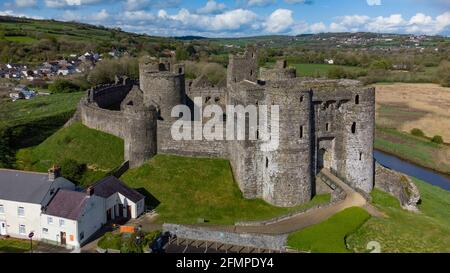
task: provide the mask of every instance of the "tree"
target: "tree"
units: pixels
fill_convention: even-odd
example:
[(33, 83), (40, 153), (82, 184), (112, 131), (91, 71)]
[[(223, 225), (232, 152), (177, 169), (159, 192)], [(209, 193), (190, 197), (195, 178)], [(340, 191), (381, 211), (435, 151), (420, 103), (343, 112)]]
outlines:
[(63, 79), (57, 79), (51, 84), (50, 84), (48, 88), (50, 92), (55, 93), (69, 93), (76, 92), (80, 91), (80, 87), (70, 81)]
[(444, 142), (442, 136), (438, 135), (436, 135), (430, 140), (433, 142), (439, 144), (443, 144)]
[(439, 66), (438, 68), (437, 75), (437, 79), (441, 86), (448, 87), (450, 87), (450, 62), (448, 61), (442, 61)]
[(86, 165), (78, 163), (75, 159), (65, 158), (61, 163), (61, 168), (62, 176), (76, 183), (78, 183), (84, 173), (86, 169)]

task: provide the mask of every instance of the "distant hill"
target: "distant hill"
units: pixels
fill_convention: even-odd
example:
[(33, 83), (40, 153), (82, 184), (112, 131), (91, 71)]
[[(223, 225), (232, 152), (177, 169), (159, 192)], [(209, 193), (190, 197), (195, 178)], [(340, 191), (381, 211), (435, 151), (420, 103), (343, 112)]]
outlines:
[(72, 54), (80, 54), (87, 51), (92, 51), (103, 53), (116, 49), (120, 51), (126, 51), (133, 55), (145, 49), (151, 53), (170, 46), (175, 40), (171, 38), (159, 37), (126, 32), (118, 28), (110, 28), (75, 22), (64, 22), (53, 20), (39, 20), (6, 16), (0, 16), (0, 62), (20, 62), (37, 63), (50, 59), (54, 59)]
[(180, 37), (175, 37), (175, 39), (180, 40), (186, 41), (197, 40), (203, 40), (208, 39), (207, 37), (199, 36), (178, 36)]

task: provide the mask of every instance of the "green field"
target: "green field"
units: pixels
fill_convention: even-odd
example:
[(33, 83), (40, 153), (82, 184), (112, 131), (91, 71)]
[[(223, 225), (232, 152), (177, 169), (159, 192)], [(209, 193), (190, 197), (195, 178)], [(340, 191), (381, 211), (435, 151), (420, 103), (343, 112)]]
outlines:
[(37, 40), (33, 38), (25, 36), (8, 36), (4, 38), (4, 40), (19, 43), (25, 43), (27, 44), (36, 42)]
[(88, 171), (84, 174), (80, 183), (85, 186), (94, 182), (119, 166), (124, 161), (123, 140), (114, 136), (95, 130), (86, 127), (80, 123), (74, 123), (73, 125), (59, 130), (58, 131), (36, 147), (27, 148), (19, 150), (16, 156), (17, 160), (17, 166), (21, 169), (45, 172), (53, 164), (59, 164), (65, 159), (73, 159), (80, 163), (87, 165)]
[(347, 70), (351, 72), (360, 72), (364, 71), (364, 69), (359, 67), (351, 66), (336, 65), (322, 64), (295, 64), (293, 65), (297, 70), (297, 75), (301, 77), (316, 77), (318, 76), (323, 77), (327, 77), (328, 72), (332, 69), (335, 68), (341, 68)]
[[(23, 240), (11, 238), (7, 238), (9, 239), (0, 239), (0, 252), (11, 253), (22, 253), (30, 250), (30, 242), (27, 240)], [(35, 245), (35, 243), (32, 244)]]
[(356, 232), (347, 238), (347, 243), (350, 249), (359, 252), (364, 252), (369, 241), (376, 241), (380, 243), (382, 252), (450, 252), (450, 192), (428, 184), (424, 182), (414, 179), (414, 183), (418, 186), (421, 194), (420, 213), (409, 212), (401, 209), (398, 200), (386, 193), (376, 190), (372, 192), (373, 203), (389, 216), (386, 218), (371, 218)]
[(428, 139), (414, 136), (410, 134), (398, 131), (394, 129), (385, 128), (377, 126), (376, 129), (376, 136), (374, 144), (376, 149), (398, 156), (416, 164), (439, 171), (445, 173), (450, 173), (450, 166), (444, 161), (437, 160), (443, 156), (446, 150), (442, 149), (444, 145), (437, 144), (432, 142)]
[(358, 207), (351, 207), (334, 215), (328, 219), (316, 225), (309, 227), (297, 232), (290, 234), (288, 238), (288, 246), (292, 248), (304, 251), (327, 253), (342, 253), (349, 252), (345, 241), (346, 237), (354, 232), (364, 224), (371, 216), (363, 209)]
[(300, 207), (290, 208), (275, 207), (259, 199), (250, 200), (244, 198), (235, 181), (228, 161), (220, 159), (204, 159), (162, 155), (157, 155), (144, 165), (139, 168), (129, 170), (120, 178), (131, 187), (138, 189), (159, 205), (155, 208), (159, 215), (158, 222), (166, 222), (188, 224), (196, 224), (200, 218), (211, 224), (233, 224), (238, 221), (263, 220), (318, 204), (330, 201), (330, 194), (317, 196), (309, 203)]

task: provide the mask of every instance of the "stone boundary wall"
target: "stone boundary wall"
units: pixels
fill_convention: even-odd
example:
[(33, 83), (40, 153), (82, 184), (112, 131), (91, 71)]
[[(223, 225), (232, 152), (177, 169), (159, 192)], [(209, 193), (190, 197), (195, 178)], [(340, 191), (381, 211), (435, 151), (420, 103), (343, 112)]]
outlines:
[(194, 240), (198, 240), (216, 242), (227, 244), (275, 250), (285, 250), (288, 235), (271, 235), (247, 233), (239, 233), (224, 231), (213, 230), (212, 228), (172, 224), (163, 224), (163, 232), (169, 232), (176, 235), (177, 237)]
[(326, 183), (331, 185), (334, 190), (333, 190), (330, 202), (323, 204), (321, 204), (308, 208), (301, 209), (297, 211), (284, 215), (267, 220), (257, 221), (244, 221), (235, 223), (236, 226), (246, 226), (267, 225), (274, 224), (291, 218), (318, 209), (332, 206), (346, 198), (346, 194), (344, 190), (323, 175), (319, 174), (323, 180), (326, 180)]

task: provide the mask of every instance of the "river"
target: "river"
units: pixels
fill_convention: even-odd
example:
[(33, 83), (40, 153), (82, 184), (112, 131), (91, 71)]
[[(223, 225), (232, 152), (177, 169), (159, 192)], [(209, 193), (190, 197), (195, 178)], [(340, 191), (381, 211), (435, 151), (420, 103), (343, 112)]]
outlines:
[(426, 168), (405, 161), (399, 158), (382, 152), (374, 149), (374, 157), (380, 164), (393, 170), (401, 172), (413, 177), (415, 177), (423, 181), (441, 188), (450, 191), (450, 177), (438, 173)]

